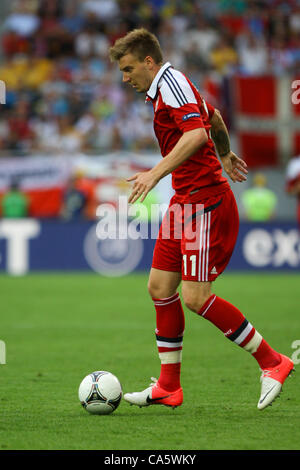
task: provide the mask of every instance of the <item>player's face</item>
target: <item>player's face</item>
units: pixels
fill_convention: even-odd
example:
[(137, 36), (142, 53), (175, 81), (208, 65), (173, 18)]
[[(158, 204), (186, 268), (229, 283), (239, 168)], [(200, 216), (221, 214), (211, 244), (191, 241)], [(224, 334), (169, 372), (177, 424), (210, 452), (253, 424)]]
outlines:
[(130, 53), (125, 55), (120, 59), (119, 64), (120, 70), (123, 74), (123, 82), (130, 84), (137, 92), (145, 92), (149, 89), (153, 79), (153, 74), (152, 67), (153, 63), (149, 62), (150, 58), (146, 57), (142, 62), (137, 59), (133, 54)]

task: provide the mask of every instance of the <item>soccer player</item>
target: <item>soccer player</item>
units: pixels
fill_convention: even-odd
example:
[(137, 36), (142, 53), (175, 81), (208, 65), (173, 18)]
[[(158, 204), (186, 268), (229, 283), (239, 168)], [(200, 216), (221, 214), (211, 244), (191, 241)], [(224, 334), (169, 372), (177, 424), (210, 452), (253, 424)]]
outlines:
[(291, 158), (288, 164), (286, 172), (286, 190), (289, 195), (297, 197), (297, 211), (296, 218), (300, 229), (300, 155)]
[[(154, 111), (154, 129), (164, 158), (150, 170), (135, 174), (127, 180), (134, 182), (128, 203), (133, 203), (139, 199), (143, 201), (151, 189), (166, 175), (172, 173), (172, 185), (175, 193), (162, 222), (154, 251), (148, 286), (156, 312), (156, 338), (161, 367), (159, 378), (143, 391), (125, 394), (124, 399), (133, 405), (144, 406), (159, 404), (174, 407), (180, 406), (184, 400), (180, 379), (183, 337), (185, 324), (184, 314), (177, 288), (182, 281), (182, 298), (188, 308), (220, 329), (226, 337), (251, 354), (257, 361), (262, 371), (261, 380), (261, 393), (257, 407), (262, 409), (271, 404), (281, 391), (282, 385), (293, 369), (293, 362), (287, 357), (272, 348), (238, 308), (212, 292), (212, 282), (223, 272), (231, 257), (238, 233), (239, 219), (236, 202), (227, 179), (222, 174), (222, 166), (233, 182), (243, 182), (246, 178), (247, 170), (245, 162), (231, 151), (228, 133), (220, 112), (205, 101), (191, 81), (168, 62), (164, 63), (161, 49), (157, 38), (143, 27), (132, 31), (116, 41), (109, 51), (111, 60), (117, 62), (125, 83), (130, 84), (138, 93), (146, 93), (146, 100), (152, 102)], [(222, 163), (218, 159), (215, 147)]]

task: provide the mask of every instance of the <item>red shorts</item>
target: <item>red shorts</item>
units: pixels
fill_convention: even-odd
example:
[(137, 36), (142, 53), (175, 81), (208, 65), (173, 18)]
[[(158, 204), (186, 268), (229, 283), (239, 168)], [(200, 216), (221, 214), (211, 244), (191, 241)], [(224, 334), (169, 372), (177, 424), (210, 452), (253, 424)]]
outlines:
[(237, 238), (239, 227), (239, 216), (235, 198), (230, 188), (223, 193), (188, 205), (178, 202), (176, 195), (172, 198), (168, 209), (161, 224), (159, 233), (154, 250), (152, 267), (160, 270), (176, 272), (181, 272), (183, 280), (204, 282), (205, 281), (214, 281), (225, 269), (231, 257)]

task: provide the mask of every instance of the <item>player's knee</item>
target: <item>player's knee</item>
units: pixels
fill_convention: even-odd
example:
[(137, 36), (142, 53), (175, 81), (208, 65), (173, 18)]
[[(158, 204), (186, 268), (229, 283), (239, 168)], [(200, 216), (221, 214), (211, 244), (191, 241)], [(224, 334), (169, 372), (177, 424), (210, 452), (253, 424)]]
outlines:
[(194, 297), (190, 295), (186, 295), (188, 296), (183, 296), (183, 301), (186, 307), (190, 310), (197, 313), (201, 308), (201, 307), (203, 304), (199, 299)]
[(154, 298), (158, 299), (166, 297), (164, 295), (164, 288), (158, 283), (152, 280), (149, 280), (148, 285), (148, 291), (151, 297)]
[(196, 313), (198, 313), (201, 309), (209, 297), (209, 293), (208, 292), (194, 291), (184, 290), (183, 288), (182, 293), (183, 301), (186, 307), (190, 310)]
[(158, 289), (158, 287), (155, 282), (154, 283), (151, 279), (150, 281), (149, 279), (147, 287), (148, 289), (149, 295), (154, 298), (160, 298), (155, 296), (157, 295), (155, 295)]
[(166, 298), (172, 296), (175, 292), (167, 286), (155, 280), (151, 279), (149, 279), (148, 284), (148, 291), (150, 295), (152, 298), (161, 299)]

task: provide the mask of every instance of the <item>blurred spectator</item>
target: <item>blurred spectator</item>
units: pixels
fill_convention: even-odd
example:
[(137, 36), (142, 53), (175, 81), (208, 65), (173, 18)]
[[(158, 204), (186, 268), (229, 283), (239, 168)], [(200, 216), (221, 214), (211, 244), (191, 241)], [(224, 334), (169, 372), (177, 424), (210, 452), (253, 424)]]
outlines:
[(274, 216), (276, 208), (277, 202), (277, 197), (275, 193), (267, 187), (267, 181), (265, 175), (261, 173), (258, 173), (253, 176), (253, 183), (252, 187), (246, 190), (242, 193), (241, 200), (244, 211), (247, 219), (254, 222), (262, 222), (270, 220)]
[(223, 15), (227, 14), (230, 15), (236, 15), (240, 16), (244, 14), (246, 12), (247, 8), (247, 0), (219, 0), (219, 8)]
[(295, 73), (296, 74), (299, 72), (300, 68), (300, 34), (296, 34), (298, 35), (292, 39), (291, 44), (290, 53), (291, 51), (292, 63), (291, 72)]
[(58, 116), (56, 121), (57, 125), (56, 129), (56, 135), (54, 135), (53, 141), (49, 142), (48, 146), (49, 150), (58, 154), (75, 154), (82, 150), (83, 142), (83, 135), (75, 127), (72, 122), (72, 118), (68, 113)]
[(22, 80), (25, 75), (26, 69), (26, 63), (24, 59), (18, 55), (16, 56), (9, 57), (0, 65), (0, 73), (1, 79), (6, 83), (7, 90), (12, 91), (10, 90), (16, 91), (22, 88)]
[(255, 2), (250, 4), (245, 12), (245, 29), (252, 33), (256, 37), (261, 38), (264, 36), (264, 32), (267, 21), (267, 13), (265, 9), (261, 8), (261, 4)]
[(216, 45), (219, 41), (220, 35), (217, 29), (213, 28), (203, 17), (200, 16), (195, 18), (195, 23), (185, 31), (185, 34), (181, 35), (179, 42), (179, 46), (183, 53), (187, 53), (191, 56), (190, 61), (193, 55), (203, 62), (203, 64), (208, 64), (211, 51)]
[(28, 214), (29, 201), (26, 195), (21, 191), (19, 183), (17, 179), (12, 182), (10, 188), (6, 194), (3, 197), (1, 201), (1, 210), (3, 218), (22, 218), (27, 216)]
[(14, 33), (19, 36), (25, 38), (31, 37), (37, 30), (40, 24), (40, 20), (36, 12), (32, 11), (30, 4), (28, 6), (28, 2), (24, 1), (18, 1), (15, 7), (10, 15), (6, 19), (3, 26), (4, 31), (8, 31)]
[(53, 70), (53, 63), (49, 59), (45, 58), (41, 58), (30, 55), (23, 57), (25, 70), (20, 80), (21, 86), (26, 89), (34, 90), (38, 90), (49, 77)]
[(6, 117), (6, 115), (5, 115), (1, 117), (0, 122), (0, 151), (6, 149), (8, 145), (9, 130), (8, 123)]
[(212, 48), (210, 55), (210, 61), (217, 73), (221, 75), (221, 76), (231, 74), (236, 67), (238, 63), (238, 55), (235, 49), (232, 45), (230, 40), (226, 36), (222, 36), (219, 40), (217, 44)]
[(294, 32), (297, 36), (298, 35), (300, 34), (300, 5), (296, 5), (296, 6), (293, 12), (288, 18), (289, 23), (289, 27), (291, 31), (292, 35)]
[(61, 216), (65, 221), (76, 220), (85, 218), (85, 211), (87, 200), (87, 195), (85, 191), (80, 187), (80, 180), (83, 175), (79, 172), (77, 172), (71, 176), (69, 180), (66, 188), (64, 194), (62, 207)]
[(258, 38), (252, 33), (248, 32), (247, 34), (240, 36), (239, 41), (239, 52), (240, 68), (242, 73), (250, 75), (261, 75), (266, 74), (269, 70), (269, 53), (263, 38)]
[(81, 9), (84, 15), (90, 14), (94, 15), (103, 21), (111, 21), (117, 16), (119, 11), (118, 4), (117, 0), (101, 0), (101, 3), (97, 0), (84, 0), (80, 2), (81, 4)]
[(26, 100), (17, 101), (16, 108), (13, 113), (11, 111), (8, 121), (9, 135), (8, 142), (8, 146), (16, 156), (23, 156), (27, 154), (34, 146), (35, 135), (34, 130), (31, 124), (29, 119), (30, 115), (30, 103)]
[(286, 174), (286, 189), (287, 193), (297, 198), (297, 220), (300, 228), (300, 155), (292, 157), (287, 167)]
[(38, 117), (32, 120), (32, 127), (36, 137), (34, 150), (42, 154), (47, 154), (53, 152), (53, 142), (57, 139), (58, 133), (58, 127), (57, 123), (55, 119), (50, 119), (47, 115), (44, 110), (41, 110)]
[(83, 58), (96, 56), (103, 57), (107, 57), (107, 53), (109, 45), (108, 39), (104, 32), (104, 27), (98, 22), (93, 19), (89, 22), (85, 22), (80, 32), (76, 35), (75, 42), (75, 52), (78, 56)]
[(220, 6), (220, 14), (218, 18), (220, 24), (223, 30), (232, 35), (237, 36), (243, 32), (245, 28), (245, 15), (247, 11), (248, 5), (247, 1), (241, 0), (229, 0), (231, 1), (224, 0)]
[(60, 2), (46, 0), (41, 2), (41, 5), (39, 9), (40, 22), (40, 26), (36, 36), (38, 46), (48, 58), (54, 58), (68, 52), (71, 46), (70, 43), (71, 39), (60, 21), (60, 17), (62, 13), (60, 6)]
[(273, 42), (270, 51), (270, 55), (273, 66), (272, 65), (273, 72), (277, 75), (281, 75), (290, 72), (293, 66), (294, 62), (293, 54), (291, 49), (287, 45), (285, 40), (281, 37), (277, 37)]
[(73, 37), (79, 33), (80, 33), (84, 26), (84, 20), (83, 16), (79, 14), (78, 9), (77, 7), (76, 9), (76, 4), (72, 2), (67, 2), (66, 6), (65, 4), (64, 15), (60, 19), (60, 23), (66, 33), (70, 34)]

